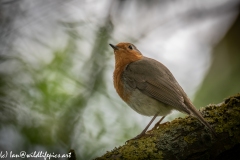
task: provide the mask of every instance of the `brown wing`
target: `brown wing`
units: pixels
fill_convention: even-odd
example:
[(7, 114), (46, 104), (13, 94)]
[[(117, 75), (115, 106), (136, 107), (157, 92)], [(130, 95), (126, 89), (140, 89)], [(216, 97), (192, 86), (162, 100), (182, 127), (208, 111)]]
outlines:
[(185, 94), (184, 92), (171, 73), (164, 65), (157, 61), (146, 57), (144, 57), (144, 58), (138, 61), (132, 63), (127, 66), (123, 74), (123, 77), (128, 86), (139, 89), (141, 92), (161, 102), (174, 107), (177, 110), (190, 114), (189, 110), (186, 109), (184, 102), (184, 98)]

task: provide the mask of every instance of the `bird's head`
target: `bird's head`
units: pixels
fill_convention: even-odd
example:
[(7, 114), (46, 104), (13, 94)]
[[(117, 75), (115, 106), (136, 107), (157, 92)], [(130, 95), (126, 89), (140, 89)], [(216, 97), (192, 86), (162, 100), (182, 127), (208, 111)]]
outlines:
[(125, 64), (125, 63), (127, 64), (141, 59), (143, 56), (139, 50), (132, 44), (130, 43), (123, 42), (119, 43), (117, 45), (109, 44), (114, 50), (116, 64), (123, 64), (121, 63)]

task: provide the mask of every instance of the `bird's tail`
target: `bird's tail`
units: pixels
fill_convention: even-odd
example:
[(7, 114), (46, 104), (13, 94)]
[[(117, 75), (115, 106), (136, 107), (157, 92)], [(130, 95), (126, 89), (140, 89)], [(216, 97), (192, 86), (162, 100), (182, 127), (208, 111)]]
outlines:
[(217, 135), (213, 128), (212, 128), (208, 122), (204, 119), (202, 115), (194, 106), (188, 98), (186, 101), (185, 99), (185, 104), (187, 105), (189, 110), (190, 110), (191, 114), (191, 115), (195, 117), (209, 129), (216, 138), (217, 136)]

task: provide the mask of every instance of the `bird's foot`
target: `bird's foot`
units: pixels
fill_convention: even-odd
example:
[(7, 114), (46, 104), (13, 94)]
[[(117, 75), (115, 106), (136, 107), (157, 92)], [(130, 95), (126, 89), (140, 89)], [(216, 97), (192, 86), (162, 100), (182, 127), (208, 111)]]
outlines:
[(142, 133), (133, 138), (126, 141), (125, 143), (126, 145), (129, 141), (134, 140), (140, 139), (141, 137), (146, 136), (148, 137), (153, 135), (154, 134), (150, 134)]
[(148, 131), (149, 132), (150, 132), (157, 129), (161, 124), (160, 123), (156, 123), (153, 128)]
[(152, 129), (147, 132), (150, 132), (157, 129), (161, 126), (168, 123), (169, 122), (164, 122), (166, 123), (163, 123), (159, 124), (161, 123), (156, 123)]

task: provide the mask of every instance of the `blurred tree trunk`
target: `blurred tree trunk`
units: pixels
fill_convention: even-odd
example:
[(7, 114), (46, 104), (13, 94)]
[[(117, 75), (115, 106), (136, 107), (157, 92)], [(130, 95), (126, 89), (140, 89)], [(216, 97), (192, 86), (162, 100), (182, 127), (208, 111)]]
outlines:
[[(22, 13), (22, 12), (19, 6), (21, 2), (19, 1), (12, 1), (8, 0), (2, 1), (0, 0), (0, 56), (4, 55), (8, 55), (12, 46), (11, 47), (14, 38), (17, 33), (16, 29), (15, 31), (14, 29), (13, 22), (14, 24), (14, 19), (21, 15)], [(2, 58), (1, 60), (0, 58), (0, 64), (1, 62)]]
[(195, 118), (189, 116), (185, 118), (178, 118), (169, 123), (169, 122), (162, 124), (156, 129), (149, 131), (150, 136), (145, 136), (137, 140), (131, 140), (126, 144), (112, 150), (101, 157), (96, 158), (96, 160), (115, 159), (121, 160), (146, 159), (164, 159), (179, 160), (202, 159), (206, 160), (211, 159), (218, 159), (231, 160), (240, 159), (240, 94), (239, 94), (225, 100), (224, 102), (218, 105), (210, 105), (201, 111), (205, 119), (210, 123), (217, 133), (217, 137), (215, 137)]
[(240, 35), (240, 17), (239, 15), (235, 22), (231, 28), (225, 36), (219, 43), (213, 51), (213, 57), (211, 66), (207, 74), (204, 79), (200, 88), (197, 92), (195, 97), (194, 104), (197, 106), (204, 106), (210, 103), (216, 103), (220, 101), (226, 96), (235, 94), (240, 92)]

